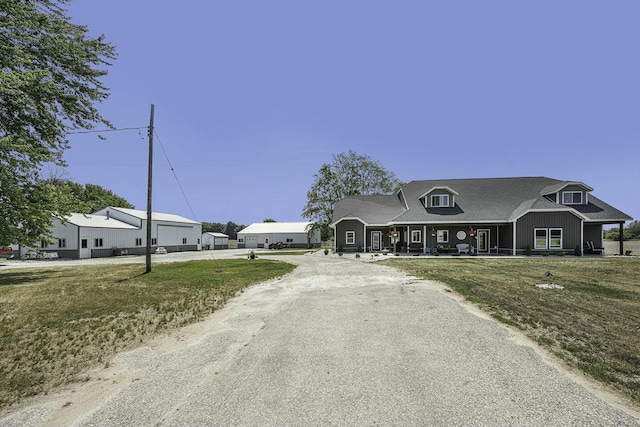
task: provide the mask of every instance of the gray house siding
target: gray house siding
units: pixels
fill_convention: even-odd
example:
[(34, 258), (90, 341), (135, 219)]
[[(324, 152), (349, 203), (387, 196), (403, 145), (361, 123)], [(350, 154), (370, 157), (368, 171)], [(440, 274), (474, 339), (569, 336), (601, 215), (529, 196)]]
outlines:
[(582, 230), (581, 219), (569, 212), (532, 212), (525, 215), (517, 221), (517, 239), (516, 246), (518, 250), (524, 250), (528, 245), (534, 250), (534, 229), (539, 228), (558, 228), (562, 229), (562, 250), (574, 250), (576, 245), (581, 246), (581, 232)]
[(499, 226), (498, 246), (500, 251), (501, 252), (511, 253), (513, 248), (513, 227), (511, 222), (505, 226)]
[(584, 224), (584, 241), (593, 241), (595, 247), (603, 247), (603, 226), (600, 224)]
[[(357, 250), (359, 246), (364, 249), (366, 245), (364, 233), (364, 224), (357, 220), (345, 220), (336, 225), (336, 232), (335, 239), (336, 249), (341, 247), (345, 250)], [(347, 244), (346, 239), (346, 234), (350, 231), (355, 232), (355, 240), (353, 244)]]

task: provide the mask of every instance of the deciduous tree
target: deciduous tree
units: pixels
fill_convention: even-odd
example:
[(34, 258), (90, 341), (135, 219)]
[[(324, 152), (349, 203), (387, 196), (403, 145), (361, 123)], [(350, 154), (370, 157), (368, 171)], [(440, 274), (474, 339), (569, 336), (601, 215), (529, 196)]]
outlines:
[(115, 47), (104, 40), (104, 36), (90, 37), (86, 27), (72, 23), (64, 7), (70, 0), (2, 0), (0, 4), (0, 119), (0, 203), (3, 213), (0, 217), (0, 244), (20, 243), (26, 245), (35, 243), (41, 235), (47, 234), (54, 215), (63, 216), (73, 209), (72, 197), (64, 186), (56, 186), (40, 177), (40, 171), (45, 164), (64, 165), (62, 154), (68, 148), (67, 133), (78, 129), (90, 129), (99, 123), (110, 126), (93, 105), (107, 98), (108, 90), (99, 80), (108, 72), (104, 69), (115, 56)]
[(349, 152), (334, 155), (331, 163), (323, 164), (318, 172), (314, 176), (314, 181), (310, 189), (307, 193), (307, 203), (303, 209), (302, 216), (314, 222), (314, 228), (320, 228), (322, 233), (322, 239), (327, 240), (330, 235), (330, 230), (328, 226), (332, 220), (334, 203), (348, 196), (380, 194), (388, 194), (398, 189), (402, 185), (393, 172), (387, 170), (378, 162), (365, 155), (359, 155), (350, 150)]

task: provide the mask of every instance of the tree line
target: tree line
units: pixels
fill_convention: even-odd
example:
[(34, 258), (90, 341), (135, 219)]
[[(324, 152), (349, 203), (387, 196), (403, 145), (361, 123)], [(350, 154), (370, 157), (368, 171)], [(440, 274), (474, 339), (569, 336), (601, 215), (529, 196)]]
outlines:
[[(636, 240), (640, 239), (640, 221), (635, 220), (623, 228), (623, 240)], [(604, 232), (604, 238), (608, 240), (620, 241), (620, 228), (613, 228)]]

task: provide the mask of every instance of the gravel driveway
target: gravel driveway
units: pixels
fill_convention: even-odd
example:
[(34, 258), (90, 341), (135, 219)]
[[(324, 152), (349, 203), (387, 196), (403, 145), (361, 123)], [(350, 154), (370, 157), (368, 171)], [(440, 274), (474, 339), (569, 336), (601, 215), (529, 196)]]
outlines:
[[(546, 360), (519, 336), (456, 300), (439, 284), (411, 277), (390, 268), (348, 257), (326, 256), (319, 252), (313, 255), (280, 257), (299, 266), (292, 274), (249, 288), (205, 321), (158, 338), (145, 346), (116, 356), (109, 367), (91, 372), (91, 380), (38, 399), (0, 421), (0, 426), (47, 425), (99, 426), (183, 426), (206, 425), (276, 426), (287, 425), (490, 425), (571, 426), (639, 425), (636, 413), (612, 401)], [(169, 254), (164, 260), (190, 257), (182, 254)], [(246, 252), (223, 251), (229, 256), (244, 256)], [(190, 256), (211, 257), (205, 251)]]

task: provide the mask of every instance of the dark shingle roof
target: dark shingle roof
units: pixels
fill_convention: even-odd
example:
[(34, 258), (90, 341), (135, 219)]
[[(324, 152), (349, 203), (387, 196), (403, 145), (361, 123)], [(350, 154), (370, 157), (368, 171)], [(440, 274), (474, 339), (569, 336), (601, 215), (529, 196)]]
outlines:
[[(334, 210), (334, 222), (342, 218), (357, 217), (369, 224), (386, 224), (454, 222), (506, 222), (515, 220), (530, 210), (558, 211), (565, 210), (573, 211), (588, 221), (624, 221), (632, 219), (627, 215), (589, 194), (589, 204), (580, 206), (568, 206), (557, 204), (544, 196), (559, 190), (568, 185), (578, 184), (589, 190), (592, 189), (585, 184), (571, 181), (562, 181), (545, 177), (521, 177), (519, 178), (492, 178), (412, 181), (404, 186), (401, 191), (407, 204), (406, 210), (398, 196), (362, 196), (346, 198), (336, 204)], [(452, 208), (425, 208), (419, 198), (433, 187), (448, 187), (458, 193), (454, 197), (456, 205)]]
[(356, 217), (361, 219), (368, 224), (387, 224), (393, 218), (402, 213), (404, 209), (397, 195), (371, 195), (367, 196), (354, 196), (348, 197), (336, 203), (334, 207), (334, 212), (333, 216), (334, 220), (345, 218), (351, 218)]

